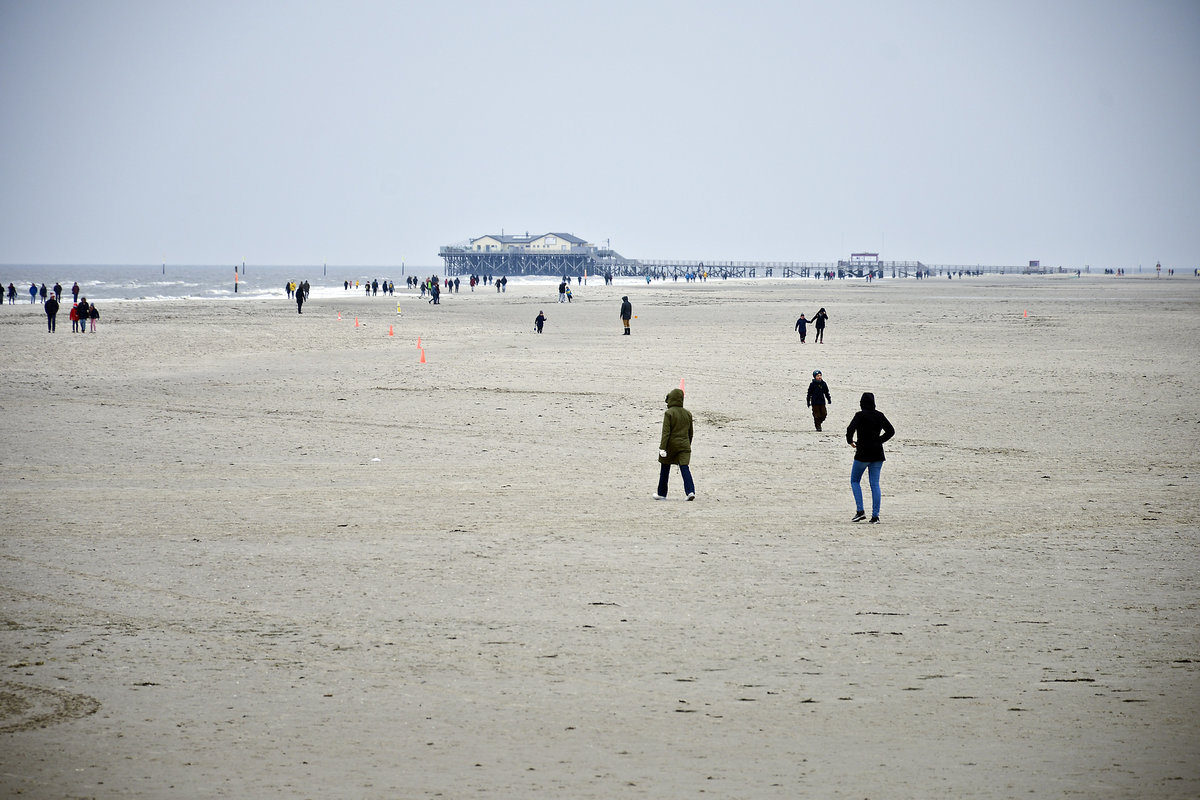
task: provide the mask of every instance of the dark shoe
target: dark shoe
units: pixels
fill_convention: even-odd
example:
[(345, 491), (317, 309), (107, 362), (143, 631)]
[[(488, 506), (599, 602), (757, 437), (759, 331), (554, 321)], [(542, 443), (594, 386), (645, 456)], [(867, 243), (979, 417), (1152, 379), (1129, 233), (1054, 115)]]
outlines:
[(881, 522), (878, 516), (874, 516), (868, 521), (872, 524), (876, 524)]
[(865, 511), (859, 509), (856, 513), (852, 519), (852, 522), (858, 522), (862, 521), (866, 518)]
[(822, 429), (820, 424), (818, 422), (815, 427), (816, 429), (816, 431), (821, 431)]

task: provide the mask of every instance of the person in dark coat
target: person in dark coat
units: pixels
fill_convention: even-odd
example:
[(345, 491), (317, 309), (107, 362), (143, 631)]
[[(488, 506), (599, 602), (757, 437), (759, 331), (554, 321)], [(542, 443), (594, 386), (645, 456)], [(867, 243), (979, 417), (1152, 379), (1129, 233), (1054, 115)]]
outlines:
[(623, 296), (620, 311), (620, 318), (622, 319), (624, 332), (623, 335), (630, 335), (630, 321), (632, 317), (632, 306), (627, 296)]
[(815, 343), (819, 343), (823, 344), (823, 336), (828, 316), (826, 311), (822, 306), (814, 317), (813, 321), (815, 328), (815, 335), (814, 339)]
[(59, 310), (59, 302), (53, 294), (50, 294), (44, 303), (45, 312), (47, 316), (48, 332), (54, 333), (56, 329), (56, 317)]
[(895, 429), (883, 414), (877, 410), (873, 393), (865, 392), (860, 399), (860, 411), (855, 414), (847, 428), (846, 437), (848, 443), (855, 451), (851, 475), (851, 486), (856, 505), (856, 512), (852, 520), (856, 522), (865, 519), (861, 485), (861, 478), (865, 470), (868, 474), (872, 498), (872, 515), (869, 523), (878, 523), (881, 503), (880, 474), (885, 457), (882, 445), (895, 435)]
[(671, 464), (679, 464), (687, 501), (695, 500), (695, 489), (689, 465), (693, 432), (693, 417), (683, 406), (684, 394), (682, 389), (675, 388), (666, 395), (667, 410), (664, 415), (659, 451), (660, 475), (655, 500), (666, 500)]
[(814, 369), (812, 380), (807, 390), (806, 403), (812, 410), (816, 431), (822, 431), (821, 425), (827, 416), (827, 405), (831, 400), (827, 385), (823, 380), (822, 372)]
[(90, 309), (90, 305), (84, 296), (77, 306), (77, 315), (80, 322), (79, 331), (81, 333), (86, 331), (86, 321), (89, 317)]
[(543, 330), (543, 326), (546, 319), (543, 311), (539, 311), (539, 313), (535, 319), (535, 327), (536, 333), (542, 334)]
[(804, 314), (802, 313), (797, 321), (795, 325), (795, 330), (799, 333), (801, 344), (805, 343), (807, 331), (807, 327), (809, 323)]

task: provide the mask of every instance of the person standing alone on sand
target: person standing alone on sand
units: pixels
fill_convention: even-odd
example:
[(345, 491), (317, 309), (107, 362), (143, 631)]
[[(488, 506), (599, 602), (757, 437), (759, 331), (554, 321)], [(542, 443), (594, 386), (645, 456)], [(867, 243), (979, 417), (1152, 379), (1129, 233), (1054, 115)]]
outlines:
[(814, 317), (813, 320), (815, 327), (815, 335), (814, 339), (815, 343), (819, 343), (823, 344), (823, 336), (828, 316), (826, 311), (822, 306)]
[(664, 415), (659, 451), (660, 475), (657, 490), (654, 496), (656, 500), (666, 500), (671, 464), (679, 464), (687, 501), (695, 500), (695, 489), (689, 466), (693, 427), (692, 415), (683, 407), (684, 391), (678, 388), (670, 391), (666, 396), (667, 409)]
[(799, 333), (801, 344), (805, 343), (807, 330), (808, 321), (803, 313), (802, 313), (796, 323), (795, 330)]
[[(874, 394), (866, 391), (860, 399), (860, 411), (855, 414), (847, 428), (846, 437), (848, 443), (855, 451), (851, 475), (851, 485), (857, 511), (851, 521), (858, 522), (865, 518), (861, 486), (861, 480), (864, 470), (868, 473), (872, 499), (872, 515), (869, 523), (878, 523), (881, 503), (880, 474), (885, 457), (882, 445), (894, 436), (895, 429), (883, 414), (876, 410)], [(857, 443), (854, 437), (857, 432)]]
[(620, 312), (620, 317), (623, 323), (623, 335), (630, 335), (630, 321), (632, 317), (632, 306), (627, 296), (623, 296)]
[(59, 302), (53, 294), (50, 294), (44, 303), (45, 312), (47, 316), (48, 332), (52, 333), (56, 331), (56, 317), (59, 310)]
[(543, 331), (543, 326), (546, 318), (543, 311), (539, 311), (539, 313), (535, 319), (535, 329), (536, 333), (541, 334)]
[(813, 377), (807, 390), (806, 403), (812, 410), (816, 431), (822, 431), (821, 425), (827, 416), (826, 404), (831, 402), (831, 397), (820, 370), (814, 370)]

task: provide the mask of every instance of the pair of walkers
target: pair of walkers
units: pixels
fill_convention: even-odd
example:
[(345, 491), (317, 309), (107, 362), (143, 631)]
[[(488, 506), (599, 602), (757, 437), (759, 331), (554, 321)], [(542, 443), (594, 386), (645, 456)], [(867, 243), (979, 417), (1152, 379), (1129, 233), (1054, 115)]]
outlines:
[[(853, 522), (866, 520), (861, 484), (863, 473), (868, 475), (872, 501), (872, 512), (869, 523), (879, 523), (881, 500), (880, 475), (885, 458), (883, 444), (895, 436), (895, 429), (883, 413), (876, 410), (874, 393), (864, 392), (860, 399), (860, 409), (851, 420), (846, 432), (847, 443), (855, 452), (851, 473), (851, 487), (856, 506)], [(696, 496), (694, 483), (690, 470), (691, 444), (694, 432), (692, 415), (683, 407), (684, 393), (682, 389), (674, 389), (666, 395), (667, 410), (664, 415), (659, 450), (660, 476), (654, 499), (665, 500), (667, 496), (670, 467), (674, 464), (679, 466), (687, 500), (692, 501)], [(814, 380), (820, 376), (819, 371), (814, 374)]]

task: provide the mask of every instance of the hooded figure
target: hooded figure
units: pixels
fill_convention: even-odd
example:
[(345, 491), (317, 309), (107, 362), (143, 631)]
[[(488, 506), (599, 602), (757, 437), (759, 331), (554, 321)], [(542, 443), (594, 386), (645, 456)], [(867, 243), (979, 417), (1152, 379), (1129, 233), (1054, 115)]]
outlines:
[(623, 323), (624, 335), (630, 335), (630, 320), (632, 317), (632, 306), (627, 296), (623, 296), (620, 314)]
[(870, 522), (878, 524), (881, 501), (880, 474), (885, 457), (882, 445), (895, 435), (895, 429), (883, 414), (877, 410), (873, 393), (865, 392), (860, 399), (860, 411), (855, 414), (847, 429), (846, 438), (849, 445), (856, 449), (851, 474), (851, 486), (856, 505), (856, 513), (852, 520), (857, 522), (865, 519), (861, 486), (861, 478), (864, 471), (868, 472), (872, 498), (872, 514)]
[(665, 398), (667, 409), (664, 415), (659, 451), (660, 477), (657, 491), (655, 495), (655, 499), (666, 499), (668, 480), (672, 463), (679, 465), (687, 500), (694, 500), (695, 494), (694, 485), (689, 466), (693, 431), (693, 419), (691, 413), (683, 407), (684, 391), (677, 388), (670, 391)]
[(829, 393), (827, 384), (823, 381), (823, 376), (821, 370), (814, 370), (812, 380), (807, 390), (806, 403), (812, 410), (816, 431), (822, 431), (821, 425), (827, 416), (826, 404), (831, 404), (831, 397)]

